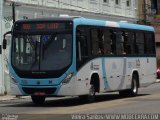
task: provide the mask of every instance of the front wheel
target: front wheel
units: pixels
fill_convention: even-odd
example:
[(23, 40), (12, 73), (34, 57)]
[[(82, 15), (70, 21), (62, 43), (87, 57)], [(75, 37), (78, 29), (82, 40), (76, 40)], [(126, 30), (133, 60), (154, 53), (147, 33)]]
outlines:
[(91, 103), (92, 102), (96, 101), (95, 100), (95, 86), (91, 84), (91, 86), (89, 90), (89, 94), (88, 95), (84, 95), (78, 97), (81, 98), (81, 99)]
[(31, 96), (32, 102), (37, 105), (42, 105), (45, 101), (45, 96)]
[(91, 84), (91, 86), (89, 90), (88, 101), (91, 102), (95, 101), (95, 86)]

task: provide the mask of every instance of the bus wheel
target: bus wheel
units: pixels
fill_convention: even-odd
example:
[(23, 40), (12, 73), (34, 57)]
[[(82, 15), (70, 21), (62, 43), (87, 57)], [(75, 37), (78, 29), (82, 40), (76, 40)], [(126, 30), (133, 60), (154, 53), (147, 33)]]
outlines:
[(32, 102), (37, 105), (42, 105), (45, 101), (45, 96), (31, 96)]
[(89, 90), (88, 101), (90, 102), (94, 102), (95, 100), (95, 87), (92, 83), (91, 86)]
[(137, 75), (133, 75), (132, 79), (132, 83), (130, 91), (131, 96), (136, 96), (138, 93), (138, 76)]
[(126, 96), (136, 96), (138, 93), (138, 76), (134, 74), (132, 78), (132, 80), (131, 89), (119, 91), (119, 93), (120, 95), (125, 97)]
[(89, 102), (90, 103), (95, 101), (95, 89), (94, 85), (91, 84), (91, 86), (89, 90), (89, 94), (87, 95), (83, 95), (79, 96), (79, 98), (86, 102)]

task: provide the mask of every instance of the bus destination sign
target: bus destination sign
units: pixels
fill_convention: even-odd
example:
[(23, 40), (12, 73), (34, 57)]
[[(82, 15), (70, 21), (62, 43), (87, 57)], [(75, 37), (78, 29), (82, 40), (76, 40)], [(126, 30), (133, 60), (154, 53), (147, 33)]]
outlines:
[(24, 31), (28, 31), (26, 32), (31, 31), (43, 31), (58, 30), (65, 30), (69, 28), (70, 30), (72, 26), (71, 22), (41, 22), (43, 23), (37, 22), (39, 23), (17, 23), (15, 27), (17, 28), (15, 30), (20, 32)]
[[(25, 23), (27, 24), (22, 24), (22, 29), (25, 30), (31, 30), (32, 29), (41, 30), (48, 29), (46, 30), (53, 29), (57, 29), (62, 28), (62, 23), (60, 24), (61, 23), (41, 23), (33, 24)], [(61, 28), (60, 26), (61, 25)]]

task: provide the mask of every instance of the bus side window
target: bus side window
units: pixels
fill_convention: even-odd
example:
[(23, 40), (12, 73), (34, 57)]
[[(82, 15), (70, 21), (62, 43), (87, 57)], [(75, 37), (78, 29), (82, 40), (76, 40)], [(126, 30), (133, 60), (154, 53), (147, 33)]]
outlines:
[(145, 33), (145, 41), (146, 45), (145, 43), (146, 49), (146, 53), (149, 54), (154, 54), (155, 52), (155, 47), (154, 36), (153, 35), (155, 34), (151, 33)]
[(144, 33), (142, 32), (137, 32), (136, 35), (136, 46), (137, 54), (142, 55), (144, 54)]
[(133, 32), (127, 32), (128, 36), (127, 34), (128, 38), (128, 44), (127, 42), (128, 46), (128, 52), (126, 53), (131, 54), (133, 54), (131, 55), (135, 54), (135, 36)]
[(96, 55), (101, 54), (101, 49), (99, 47), (99, 40), (98, 29), (92, 29), (91, 32), (91, 36), (92, 50), (92, 55)]
[(110, 34), (111, 46), (111, 52), (112, 54), (116, 54), (116, 31), (110, 30)]
[(129, 43), (132, 42), (132, 41), (129, 42), (129, 38), (130, 33), (126, 31), (125, 31), (122, 33), (124, 41), (123, 45), (124, 47), (124, 52), (127, 54), (131, 54), (131, 45), (133, 44)]
[(109, 55), (112, 54), (112, 51), (111, 47), (112, 41), (110, 38), (110, 31), (106, 29), (103, 31), (103, 36), (102, 36), (104, 43), (104, 53), (105, 55)]
[(86, 28), (82, 26), (80, 26), (77, 28), (76, 35), (76, 56), (79, 67), (78, 65), (79, 68), (83, 63), (85, 63), (88, 57), (88, 50), (87, 37)]
[(116, 47), (117, 51), (116, 51), (118, 55), (125, 54), (127, 53), (124, 51), (124, 35), (122, 34), (125, 34), (121, 31), (117, 31), (116, 38)]

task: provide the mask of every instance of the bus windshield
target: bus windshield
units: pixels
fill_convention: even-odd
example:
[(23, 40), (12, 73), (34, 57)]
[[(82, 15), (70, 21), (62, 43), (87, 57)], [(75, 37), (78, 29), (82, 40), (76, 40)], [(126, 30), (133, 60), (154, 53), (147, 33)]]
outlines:
[(42, 72), (55, 71), (59, 71), (66, 68), (71, 64), (72, 56), (72, 34), (70, 33), (61, 32), (59, 32), (49, 34), (48, 33), (44, 34), (30, 34), (32, 35), (26, 34), (18, 34), (13, 37), (12, 52), (12, 64), (16, 70), (23, 71)]

